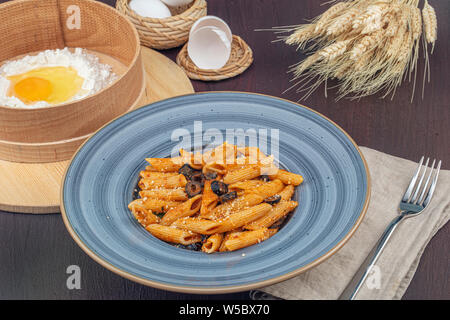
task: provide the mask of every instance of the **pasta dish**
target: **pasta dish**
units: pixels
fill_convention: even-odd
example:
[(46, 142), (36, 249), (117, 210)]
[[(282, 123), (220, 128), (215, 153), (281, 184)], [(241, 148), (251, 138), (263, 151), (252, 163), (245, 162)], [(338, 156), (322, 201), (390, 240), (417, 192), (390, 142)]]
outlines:
[(286, 216), (298, 206), (298, 202), (292, 200), (296, 186), (303, 182), (303, 176), (276, 167), (273, 156), (267, 156), (256, 147), (239, 147), (226, 143), (204, 153), (193, 153), (181, 149), (179, 157), (165, 158), (147, 158), (148, 165), (140, 174), (139, 183), (139, 197), (131, 202), (128, 207), (136, 219), (147, 231), (160, 240), (185, 246), (194, 245), (200, 250), (207, 253), (233, 251), (259, 243), (273, 236)]

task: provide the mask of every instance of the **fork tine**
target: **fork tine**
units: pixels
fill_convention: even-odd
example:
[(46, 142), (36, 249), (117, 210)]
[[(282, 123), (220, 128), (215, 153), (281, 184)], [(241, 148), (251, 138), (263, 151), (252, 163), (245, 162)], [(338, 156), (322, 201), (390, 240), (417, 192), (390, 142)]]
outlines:
[(408, 187), (403, 196), (402, 200), (403, 202), (407, 202), (409, 199), (411, 195), (413, 190), (418, 176), (424, 159), (424, 156), (422, 156), (419, 163), (418, 167), (415, 173), (410, 182)]
[(417, 199), (419, 192), (421, 188), (422, 183), (426, 173), (430, 159), (431, 158), (427, 158), (426, 162), (424, 166), (423, 171), (418, 182), (413, 195), (410, 201), (410, 203), (415, 203)]
[(425, 207), (429, 204), (434, 193), (438, 178), (440, 170), (441, 165), (441, 161), (440, 160), (436, 169), (436, 172), (429, 190), (425, 199), (422, 206)]
[(434, 159), (430, 168), (428, 176), (424, 186), (420, 195), (420, 196), (415, 204), (421, 205), (423, 201), (422, 201), (424, 198), (426, 190), (427, 191), (430, 180), (433, 172), (436, 161), (436, 159)]

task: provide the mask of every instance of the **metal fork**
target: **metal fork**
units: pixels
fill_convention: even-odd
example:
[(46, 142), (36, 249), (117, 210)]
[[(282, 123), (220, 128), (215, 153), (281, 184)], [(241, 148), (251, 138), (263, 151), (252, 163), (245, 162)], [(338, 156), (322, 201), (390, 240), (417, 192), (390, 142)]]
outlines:
[[(428, 166), (430, 159), (427, 159), (425, 165), (423, 165), (424, 157), (422, 157), (420, 161), (417, 169), (408, 186), (399, 206), (399, 214), (388, 226), (381, 237), (378, 241), (354, 276), (339, 298), (339, 300), (353, 300), (365, 281), (386, 245), (389, 239), (401, 221), (407, 218), (416, 216), (422, 212), (430, 202), (436, 186), (441, 165), (441, 161), (439, 161), (435, 169), (436, 160), (434, 159), (430, 168)], [(424, 183), (425, 175), (427, 177)]]

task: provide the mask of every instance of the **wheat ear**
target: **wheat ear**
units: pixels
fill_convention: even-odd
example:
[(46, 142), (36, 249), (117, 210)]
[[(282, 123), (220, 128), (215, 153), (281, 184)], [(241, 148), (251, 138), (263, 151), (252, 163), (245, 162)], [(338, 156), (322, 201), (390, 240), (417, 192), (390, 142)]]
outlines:
[(298, 28), (290, 35), (285, 39), (285, 43), (289, 45), (297, 45), (300, 47), (302, 46), (311, 39), (315, 37), (314, 29), (314, 25), (305, 25)]
[(369, 35), (364, 36), (353, 48), (351, 52), (351, 59), (354, 60), (358, 59), (361, 55), (370, 50), (375, 46), (376, 46), (381, 39), (383, 35), (383, 34), (380, 30)]
[(355, 8), (351, 8), (345, 13), (339, 17), (335, 19), (333, 23), (328, 27), (327, 32), (326, 32), (328, 36), (334, 36), (339, 35), (347, 31), (352, 28), (352, 23), (355, 17), (359, 15), (360, 11), (359, 10)]
[(334, 60), (335, 59), (346, 52), (347, 46), (349, 44), (350, 40), (346, 40), (342, 41), (339, 41), (326, 47), (318, 52), (319, 55), (326, 61)]
[(377, 5), (369, 5), (366, 10), (363, 14), (359, 16), (354, 20), (352, 25), (353, 29), (358, 29), (366, 27), (366, 26), (375, 22), (381, 19), (383, 12), (385, 8), (385, 4), (381, 4)]
[(332, 6), (326, 11), (322, 14), (315, 24), (315, 33), (320, 33), (326, 30), (325, 27), (329, 21), (331, 19), (335, 17), (344, 9), (349, 5), (345, 2), (339, 2)]
[(424, 28), (426, 41), (433, 44), (433, 47), (437, 37), (437, 20), (436, 13), (433, 7), (429, 4), (427, 0), (425, 0), (425, 3), (422, 11)]

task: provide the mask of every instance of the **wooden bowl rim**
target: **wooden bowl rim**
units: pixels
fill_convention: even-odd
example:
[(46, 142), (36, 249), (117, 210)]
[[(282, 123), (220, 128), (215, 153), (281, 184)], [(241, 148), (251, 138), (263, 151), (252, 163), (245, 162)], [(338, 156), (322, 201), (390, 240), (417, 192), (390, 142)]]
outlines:
[[(46, 111), (50, 109), (66, 107), (85, 101), (86, 99), (101, 95), (102, 94), (110, 89), (117, 83), (123, 79), (136, 64), (140, 54), (140, 40), (139, 35), (134, 25), (124, 14), (110, 6), (98, 1), (88, 0), (77, 0), (82, 2), (95, 3), (94, 5), (98, 5), (109, 10), (114, 14), (119, 15), (130, 27), (133, 33), (135, 40), (137, 41), (135, 49), (134, 56), (130, 64), (126, 66), (126, 71), (122, 74), (114, 81), (110, 84), (104, 88), (93, 94), (87, 96), (80, 99), (51, 106), (42, 107), (36, 108), (20, 108), (0, 105), (0, 109), (13, 110), (19, 112)], [(26, 2), (36, 2), (36, 0), (17, 0), (13, 1), (10, 1), (0, 4), (0, 10), (1, 10), (8, 6), (14, 6)], [(81, 49), (87, 49), (86, 47)], [(44, 1), (46, 0), (39, 0)]]

